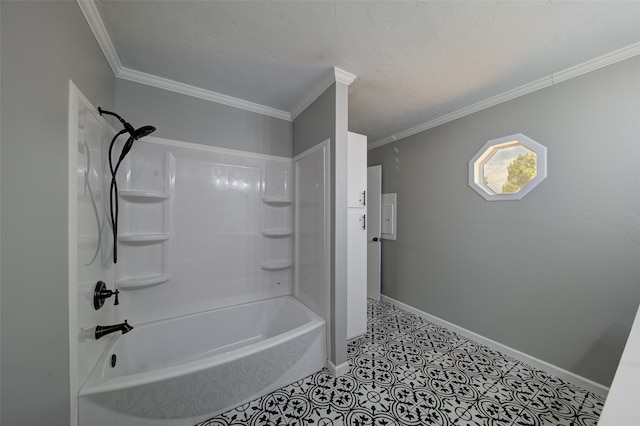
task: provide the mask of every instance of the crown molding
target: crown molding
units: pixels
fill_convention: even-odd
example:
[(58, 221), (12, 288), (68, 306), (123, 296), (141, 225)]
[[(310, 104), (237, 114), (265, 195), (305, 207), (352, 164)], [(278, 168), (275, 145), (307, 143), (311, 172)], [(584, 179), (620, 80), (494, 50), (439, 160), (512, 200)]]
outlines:
[(121, 63), (98, 11), (94, 0), (76, 0), (86, 20), (105, 56), (115, 76), (119, 78), (147, 85), (229, 106), (288, 121), (292, 120), (291, 114), (288, 112), (203, 89), (169, 79), (123, 67)]
[[(217, 103), (226, 105), (288, 121), (292, 121), (328, 88), (335, 82), (350, 85), (356, 76), (335, 66), (326, 72), (318, 82), (296, 106), (289, 112), (247, 101), (150, 74), (123, 67), (119, 59), (93, 0), (76, 0), (86, 20), (116, 77)], [(370, 143), (367, 149), (373, 149), (449, 122), (513, 99), (624, 60), (640, 55), (640, 42), (628, 46), (575, 66), (465, 107), (385, 138)]]
[(405, 138), (452, 121), (510, 100), (541, 89), (551, 86), (553, 83), (551, 77), (545, 77), (517, 88), (489, 98), (431, 120), (372, 143), (368, 145), (368, 149), (373, 149)]
[(95, 4), (93, 0), (76, 0), (79, 6), (102, 51), (114, 74), (117, 77), (123, 68), (108, 34)]
[(640, 42), (630, 45), (569, 68), (503, 93), (486, 99), (406, 130), (368, 144), (368, 150), (374, 149), (438, 126), (516, 98), (570, 79), (624, 60), (640, 55)]
[(357, 76), (339, 68), (335, 67), (333, 69), (335, 81), (341, 83), (348, 85), (349, 85), (355, 80)]
[(568, 68), (559, 72), (555, 73), (551, 76), (554, 85), (561, 82), (616, 63), (631, 58), (640, 54), (640, 42), (638, 42), (606, 54), (573, 67)]
[(162, 77), (123, 67), (121, 73), (117, 77), (123, 79), (186, 95), (221, 104), (288, 121), (292, 120), (292, 115), (288, 112), (226, 95), (193, 86)]
[(291, 116), (293, 120), (301, 113), (327, 89), (335, 82), (350, 85), (355, 80), (356, 76), (346, 71), (336, 67), (334, 67), (323, 74), (319, 81), (306, 94), (291, 111)]
[(76, 0), (86, 20), (105, 56), (115, 76), (119, 78), (198, 98), (212, 102), (218, 103), (272, 117), (288, 121), (292, 121), (332, 84), (336, 82), (348, 85), (352, 83), (356, 76), (340, 68), (334, 67), (326, 72), (321, 79), (294, 108), (291, 112), (285, 111), (233, 97), (193, 86), (162, 77), (124, 67), (121, 63), (96, 6), (94, 0)]

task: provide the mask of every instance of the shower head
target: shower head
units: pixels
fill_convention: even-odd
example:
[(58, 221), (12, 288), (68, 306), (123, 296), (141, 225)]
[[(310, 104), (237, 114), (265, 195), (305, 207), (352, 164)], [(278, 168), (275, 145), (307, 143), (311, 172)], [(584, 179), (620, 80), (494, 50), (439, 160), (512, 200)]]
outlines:
[[(113, 138), (109, 147), (108, 156), (111, 174), (110, 199), (110, 209), (114, 243), (113, 256), (114, 263), (117, 263), (117, 240), (118, 218), (118, 191), (116, 179), (117, 172), (122, 162), (131, 149), (134, 142), (154, 132), (156, 128), (152, 126), (146, 126), (136, 129), (116, 113), (104, 110), (100, 107), (97, 108), (100, 115), (109, 115), (113, 116), (119, 120), (123, 126), (123, 130), (119, 131)], [(130, 135), (124, 144), (115, 167), (113, 165), (112, 154), (112, 150), (117, 138), (125, 133)]]
[[(124, 133), (129, 133), (130, 136), (124, 145), (119, 157), (118, 165), (130, 151), (134, 141), (138, 140), (152, 133), (157, 129), (153, 126), (146, 126), (136, 129), (119, 115), (110, 111), (104, 110), (100, 107), (98, 107), (98, 112), (102, 115), (110, 115), (116, 117), (121, 123), (124, 129), (119, 132), (112, 140), (109, 150), (109, 158), (111, 158), (111, 151), (117, 137), (118, 136)], [(114, 175), (118, 167), (117, 165), (116, 168), (111, 170)]]
[(155, 131), (157, 129), (153, 126), (151, 126), (147, 125), (149, 126), (144, 126), (134, 131), (132, 135), (133, 139), (138, 140), (142, 138), (143, 137), (147, 136)]
[(134, 141), (138, 140), (154, 132), (157, 129), (153, 126), (143, 126), (132, 133), (125, 143), (120, 154), (119, 161), (122, 161), (124, 158), (130, 151)]

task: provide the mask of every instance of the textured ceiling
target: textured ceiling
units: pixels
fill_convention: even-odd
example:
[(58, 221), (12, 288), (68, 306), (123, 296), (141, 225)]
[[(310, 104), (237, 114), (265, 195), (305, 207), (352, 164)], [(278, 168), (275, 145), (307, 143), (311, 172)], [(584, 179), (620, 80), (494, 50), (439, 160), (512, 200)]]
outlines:
[(486, 1), (357, 2), (303, 1), (96, 1), (98, 11), (121, 63), (124, 67), (284, 111), (291, 112), (329, 69), (335, 66), (358, 76), (349, 89), (349, 130), (367, 135), (370, 141), (377, 141), (616, 50), (640, 42), (640, 1), (569, 1), (498, 2)]

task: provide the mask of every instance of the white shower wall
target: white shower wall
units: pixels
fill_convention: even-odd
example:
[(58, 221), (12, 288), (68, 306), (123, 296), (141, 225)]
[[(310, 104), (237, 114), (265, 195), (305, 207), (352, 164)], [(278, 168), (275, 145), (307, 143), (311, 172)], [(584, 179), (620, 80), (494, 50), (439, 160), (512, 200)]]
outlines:
[[(109, 215), (109, 192), (110, 176), (106, 153), (115, 131), (74, 85), (70, 82), (69, 126), (69, 322), (71, 425), (77, 420), (77, 392), (110, 340), (109, 336), (96, 341), (94, 337), (95, 327), (120, 323), (126, 319), (135, 327), (143, 323), (293, 293), (293, 213), (294, 205), (292, 159), (148, 137), (136, 142), (118, 171), (119, 207), (118, 263), (113, 264), (113, 243)], [(99, 311), (93, 308), (94, 287), (99, 280), (106, 282), (108, 289), (120, 288), (119, 303), (116, 307), (112, 296)], [(126, 138), (122, 136), (115, 144), (112, 158), (117, 159)]]
[[(106, 177), (108, 168), (106, 152), (115, 132), (74, 84), (70, 82), (69, 101), (69, 211), (69, 353), (70, 369), (69, 374), (72, 422), (75, 418), (77, 390), (87, 377), (106, 346), (107, 339), (94, 341), (95, 325), (107, 325), (115, 323), (118, 318), (118, 311), (113, 298), (107, 299), (101, 310), (94, 310), (92, 298), (97, 281), (106, 281), (109, 289), (113, 289), (114, 269), (111, 257), (112, 238), (107, 220), (108, 181)], [(121, 146), (121, 140), (116, 145)]]
[[(331, 320), (330, 279), (330, 224), (329, 141), (327, 140), (294, 157), (295, 196), (295, 264), (294, 295), (330, 324)], [(329, 353), (332, 344), (330, 333), (326, 335), (326, 348)]]
[[(138, 277), (143, 285), (121, 288), (120, 309), (129, 321), (134, 324), (272, 297), (292, 294), (293, 228), (292, 164), (289, 158), (260, 155), (148, 137), (135, 143), (120, 177), (122, 191), (150, 195), (132, 198), (122, 197), (120, 227), (132, 241), (120, 243), (116, 276), (120, 282), (135, 282)], [(145, 279), (159, 282), (145, 286)]]
[(294, 159), (295, 175), (295, 196), (296, 200), (295, 217), (295, 296), (327, 321), (330, 317), (329, 272), (329, 239), (327, 235), (329, 227), (328, 195), (329, 187), (326, 169), (328, 161), (328, 143), (321, 143)]

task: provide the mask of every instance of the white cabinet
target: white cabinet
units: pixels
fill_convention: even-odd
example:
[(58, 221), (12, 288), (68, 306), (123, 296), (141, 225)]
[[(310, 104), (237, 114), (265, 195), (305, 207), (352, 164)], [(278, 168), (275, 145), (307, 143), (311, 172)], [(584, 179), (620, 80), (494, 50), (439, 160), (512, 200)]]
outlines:
[(349, 208), (364, 208), (366, 204), (367, 176), (367, 136), (349, 132), (348, 137), (348, 170), (347, 174), (348, 184), (348, 196), (347, 200)]
[(367, 299), (366, 295), (367, 285), (367, 261), (366, 238), (366, 230), (364, 229), (366, 217), (364, 212), (358, 211), (363, 209), (352, 209), (350, 208), (348, 212), (348, 233), (347, 237), (348, 243), (348, 260), (347, 273), (348, 281), (347, 294), (348, 306), (347, 335), (348, 339), (352, 339), (366, 333), (366, 317)]
[(347, 338), (352, 339), (366, 334), (367, 282), (367, 219), (366, 215), (367, 161), (366, 136), (348, 132), (348, 197), (347, 254), (347, 303), (348, 307), (347, 320)]

